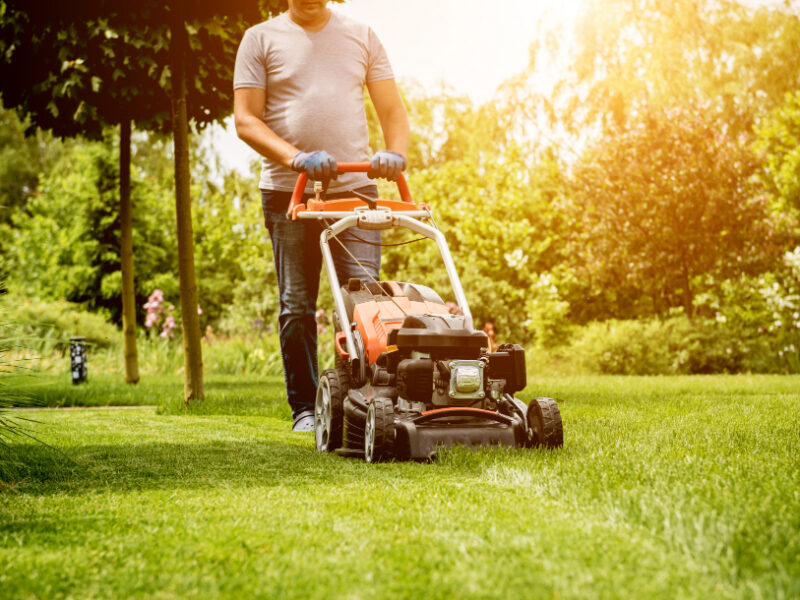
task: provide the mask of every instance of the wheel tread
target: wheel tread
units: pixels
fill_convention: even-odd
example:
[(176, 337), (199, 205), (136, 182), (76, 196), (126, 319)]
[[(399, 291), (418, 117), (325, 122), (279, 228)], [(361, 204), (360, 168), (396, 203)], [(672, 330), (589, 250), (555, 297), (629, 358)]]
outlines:
[[(558, 448), (563, 446), (563, 426), (559, 408), (555, 400), (551, 398), (535, 398), (531, 403), (528, 410), (529, 421), (536, 420), (541, 427), (541, 431), (537, 431), (537, 436), (536, 445), (550, 449)], [(533, 428), (533, 422), (529, 424)]]
[(326, 369), (321, 376), (327, 378), (331, 399), (331, 415), (330, 430), (328, 436), (327, 452), (333, 452), (342, 445), (343, 429), (343, 405), (344, 395), (346, 391), (342, 385), (340, 374), (337, 369)]
[(391, 399), (382, 397), (377, 397), (372, 402), (375, 407), (375, 437), (373, 454), (375, 462), (390, 460), (393, 456), (394, 440), (394, 408)]

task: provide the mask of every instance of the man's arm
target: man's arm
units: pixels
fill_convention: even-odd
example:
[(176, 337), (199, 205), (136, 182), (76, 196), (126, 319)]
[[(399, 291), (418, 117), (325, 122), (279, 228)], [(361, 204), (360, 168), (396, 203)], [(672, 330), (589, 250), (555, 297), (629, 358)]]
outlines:
[(235, 125), (238, 137), (244, 141), (261, 155), (271, 159), (291, 169), (293, 159), (298, 152), (297, 148), (281, 138), (265, 124), (261, 117), (266, 98), (265, 90), (257, 88), (239, 88), (234, 91), (234, 113)]
[(394, 79), (367, 82), (368, 92), (377, 112), (384, 138), (386, 149), (401, 154), (404, 158), (408, 154), (410, 131), (407, 114)]

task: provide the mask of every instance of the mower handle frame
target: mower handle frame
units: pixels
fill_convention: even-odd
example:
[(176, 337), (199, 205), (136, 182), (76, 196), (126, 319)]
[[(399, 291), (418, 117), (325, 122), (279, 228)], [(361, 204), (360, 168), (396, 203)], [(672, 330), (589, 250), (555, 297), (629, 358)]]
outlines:
[[(344, 301), (330, 246), (330, 239), (351, 228), (357, 228), (364, 220), (361, 215), (372, 210), (365, 207), (337, 220), (326, 228), (320, 236), (320, 246), (334, 301), (335, 309), (345, 335), (345, 349), (353, 366), (353, 372), (358, 372), (361, 366), (356, 362), (360, 360), (357, 350), (351, 324), (348, 319)], [(415, 217), (405, 213), (391, 213), (391, 219), (380, 229), (405, 228), (434, 241), (438, 248), (459, 307), (465, 320), (466, 327), (473, 330), (473, 320), (467, 299), (445, 237), (442, 232), (420, 221)], [(367, 361), (364, 367), (368, 367), (368, 360), (365, 355), (363, 359)], [(386, 211), (380, 207), (377, 211)]]
[[(307, 173), (303, 171), (299, 173), (292, 195), (290, 203), (287, 211), (287, 215), (293, 215), (296, 207), (303, 203), (303, 196), (305, 192), (305, 187), (309, 179)], [(369, 173), (372, 169), (370, 162), (343, 162), (337, 164), (337, 174), (357, 172)], [(396, 183), (400, 195), (403, 202), (414, 204), (407, 182), (402, 171), (398, 176)]]

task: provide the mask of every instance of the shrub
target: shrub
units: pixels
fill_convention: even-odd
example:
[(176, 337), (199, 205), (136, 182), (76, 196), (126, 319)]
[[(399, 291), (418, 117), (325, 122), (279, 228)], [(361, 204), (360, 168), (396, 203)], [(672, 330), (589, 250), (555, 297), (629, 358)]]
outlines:
[(800, 373), (800, 247), (790, 252), (786, 252), (781, 263), (772, 272), (753, 277), (742, 276), (738, 278), (726, 280), (715, 286), (713, 291), (697, 296), (698, 311), (711, 316), (720, 323), (742, 344), (745, 353), (744, 366), (746, 370), (759, 372)]
[(68, 348), (70, 336), (85, 336), (88, 346), (98, 348), (110, 348), (119, 345), (120, 334), (118, 329), (100, 315), (82, 310), (79, 305), (69, 303), (65, 301), (44, 301), (36, 299), (21, 298), (13, 294), (8, 294), (0, 297), (4, 315), (4, 322), (0, 325), (0, 329), (4, 337), (16, 339), (16, 345), (39, 351), (53, 349), (64, 350)]
[(591, 372), (610, 374), (673, 374), (730, 373), (743, 371), (745, 354), (743, 345), (728, 329), (713, 320), (697, 318), (691, 321), (683, 315), (663, 320), (612, 320), (592, 323), (577, 331), (566, 352), (576, 366)]

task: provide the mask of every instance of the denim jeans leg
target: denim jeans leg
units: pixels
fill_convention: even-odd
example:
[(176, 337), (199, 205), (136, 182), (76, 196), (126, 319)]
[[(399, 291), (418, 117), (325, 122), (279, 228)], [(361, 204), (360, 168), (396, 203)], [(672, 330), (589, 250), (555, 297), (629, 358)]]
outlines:
[[(313, 410), (318, 380), (316, 308), (322, 259), (319, 243), (322, 226), (316, 221), (292, 221), (285, 216), (292, 193), (262, 189), (262, 207), (272, 243), (273, 253), (279, 288), (279, 335), (288, 401), (294, 417), (306, 410)], [(338, 236), (342, 243), (331, 239), (330, 245), (340, 285), (345, 285), (350, 277), (368, 281), (369, 277), (358, 263), (362, 265), (372, 277), (379, 281), (381, 253), (380, 245), (381, 237), (380, 232), (355, 229), (353, 236), (346, 232)], [(377, 186), (372, 185), (358, 189), (359, 193), (378, 198)], [(331, 194), (328, 198), (349, 197), (353, 194), (345, 193)], [(352, 257), (342, 248), (342, 244), (352, 253)]]
[[(344, 286), (350, 278), (357, 278), (365, 282), (371, 280), (365, 271), (376, 280), (380, 280), (381, 246), (381, 232), (376, 230), (364, 230), (355, 228), (338, 235), (341, 244), (335, 239), (330, 240), (330, 245), (339, 283)], [(372, 198), (378, 198), (377, 186), (371, 185), (355, 190)], [(334, 199), (338, 196), (353, 196), (345, 192), (329, 196)], [(343, 249), (342, 244), (346, 247), (349, 253)], [(364, 269), (358, 264), (363, 265)]]
[(319, 248), (319, 227), (314, 223), (287, 220), (286, 213), (291, 193), (261, 190), (266, 224), (270, 234), (279, 288), (279, 335), (288, 401), (294, 417), (306, 410), (313, 410), (318, 379), (317, 350), (317, 327), (315, 318), (321, 263), (321, 256)]

